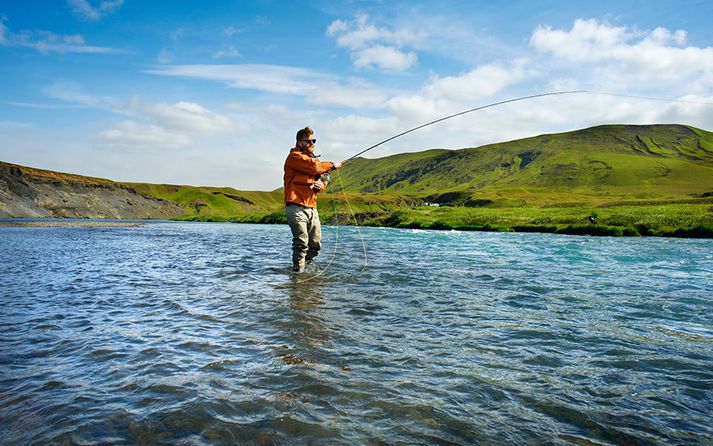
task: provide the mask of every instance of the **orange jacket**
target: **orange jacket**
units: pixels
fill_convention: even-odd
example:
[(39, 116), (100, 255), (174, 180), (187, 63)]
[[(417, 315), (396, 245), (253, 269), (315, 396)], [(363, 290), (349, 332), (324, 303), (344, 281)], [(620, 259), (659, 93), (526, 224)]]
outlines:
[(325, 162), (311, 156), (306, 152), (301, 152), (296, 148), (292, 148), (285, 162), (284, 169), (284, 198), (285, 204), (292, 203), (311, 208), (317, 208), (316, 192), (311, 187), (315, 181), (315, 177), (332, 169), (334, 165), (330, 162)]

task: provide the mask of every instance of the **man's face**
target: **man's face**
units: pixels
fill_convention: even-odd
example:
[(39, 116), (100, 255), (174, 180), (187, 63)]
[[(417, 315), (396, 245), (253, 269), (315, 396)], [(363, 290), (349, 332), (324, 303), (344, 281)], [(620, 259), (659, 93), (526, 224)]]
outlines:
[(305, 138), (298, 141), (298, 144), (301, 149), (306, 151), (310, 153), (313, 153), (315, 149), (315, 144), (311, 141), (314, 141), (313, 135), (309, 135), (309, 136)]

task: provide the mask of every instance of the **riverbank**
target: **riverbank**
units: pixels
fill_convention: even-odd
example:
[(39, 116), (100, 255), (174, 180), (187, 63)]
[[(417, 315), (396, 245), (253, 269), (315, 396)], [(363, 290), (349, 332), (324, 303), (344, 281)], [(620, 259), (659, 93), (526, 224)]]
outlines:
[(661, 236), (713, 238), (713, 205), (708, 204), (675, 204), (644, 206), (616, 206), (595, 208), (583, 206), (556, 208), (508, 208), (504, 209), (443, 207), (435, 208), (421, 208), (396, 211), (385, 217), (364, 222), (368, 225), (424, 229), (444, 229), (519, 232), (555, 233), (585, 235), (624, 236)]
[(23, 220), (7, 221), (0, 221), (0, 226), (21, 227), (138, 227), (143, 226), (144, 223), (140, 222), (129, 222), (107, 221), (93, 221), (71, 220), (57, 219), (59, 220), (47, 221), (27, 221)]
[[(582, 206), (554, 207), (472, 208), (447, 206), (435, 207), (428, 206), (379, 211), (357, 212), (352, 215), (347, 206), (337, 206), (337, 211), (323, 206), (320, 212), (322, 223), (340, 225), (358, 224), (366, 226), (420, 229), (553, 233), (601, 236), (651, 236), (705, 238), (713, 238), (713, 202), (707, 200), (699, 203), (643, 204), (611, 205), (602, 207)], [(212, 221), (250, 223), (287, 223), (281, 210), (276, 212), (229, 217), (193, 216), (184, 219), (191, 221)]]

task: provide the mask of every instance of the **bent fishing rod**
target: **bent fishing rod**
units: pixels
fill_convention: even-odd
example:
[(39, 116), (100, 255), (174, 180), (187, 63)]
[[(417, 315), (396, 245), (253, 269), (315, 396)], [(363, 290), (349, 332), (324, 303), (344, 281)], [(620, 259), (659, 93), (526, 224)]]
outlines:
[(469, 113), (488, 108), (509, 103), (531, 99), (541, 97), (559, 95), (582, 93), (587, 93), (587, 90), (574, 90), (572, 91), (562, 91), (538, 94), (520, 97), (497, 102), (474, 108), (463, 111), (440, 118), (407, 130), (382, 141), (367, 148), (345, 160), (345, 163), (350, 161), (363, 154), (383, 144), (417, 130), (446, 120)]
[(687, 103), (703, 105), (713, 105), (712, 103), (701, 101), (696, 101), (679, 99), (652, 97), (622, 94), (584, 90), (573, 90), (569, 91), (559, 91), (525, 96), (501, 101), (470, 109), (446, 116), (426, 123), (400, 133), (371, 146), (343, 161), (346, 163), (367, 152), (381, 145), (419, 129), (459, 116), (480, 110), (505, 104), (542, 97), (559, 95), (578, 94), (582, 93), (620, 97), (641, 99), (662, 101)]

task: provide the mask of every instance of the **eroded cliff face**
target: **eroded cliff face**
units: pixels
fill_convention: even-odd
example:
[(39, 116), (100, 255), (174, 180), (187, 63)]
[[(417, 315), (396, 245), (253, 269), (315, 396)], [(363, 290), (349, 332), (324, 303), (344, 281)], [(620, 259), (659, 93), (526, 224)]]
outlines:
[(177, 217), (183, 214), (183, 209), (174, 203), (145, 196), (123, 185), (107, 180), (53, 172), (0, 162), (0, 218), (81, 218), (104, 219), (159, 219)]

